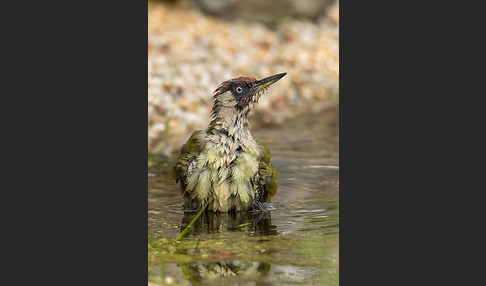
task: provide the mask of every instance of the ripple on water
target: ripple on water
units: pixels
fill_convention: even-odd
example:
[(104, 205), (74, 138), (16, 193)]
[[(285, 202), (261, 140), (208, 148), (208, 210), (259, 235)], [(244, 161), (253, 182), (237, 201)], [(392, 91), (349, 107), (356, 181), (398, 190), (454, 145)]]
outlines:
[[(201, 223), (194, 224), (194, 230), (177, 245), (152, 243), (153, 250), (149, 252), (149, 276), (153, 278), (161, 275), (161, 266), (165, 274), (175, 278), (179, 282), (184, 281), (185, 273), (197, 276), (200, 282), (207, 278), (201, 277), (201, 273), (211, 275), (236, 273), (231, 280), (219, 280), (211, 285), (229, 285), (251, 280), (260, 282), (291, 285), (304, 283), (321, 285), (323, 277), (331, 279), (329, 285), (338, 285), (339, 184), (339, 157), (337, 125), (332, 123), (321, 123), (314, 119), (319, 117), (302, 119), (302, 123), (291, 123), (278, 128), (264, 128), (252, 130), (253, 136), (267, 143), (271, 151), (272, 161), (280, 176), (277, 182), (280, 188), (272, 200), (273, 211), (234, 216), (223, 214), (212, 216), (202, 216)], [(181, 226), (186, 225), (196, 213), (184, 213), (181, 207), (182, 203), (179, 186), (168, 177), (168, 168), (176, 158), (163, 159), (153, 156), (149, 176), (148, 205), (149, 233), (155, 237), (172, 239), (181, 232)], [(245, 276), (240, 273), (266, 273), (262, 276), (256, 275)]]

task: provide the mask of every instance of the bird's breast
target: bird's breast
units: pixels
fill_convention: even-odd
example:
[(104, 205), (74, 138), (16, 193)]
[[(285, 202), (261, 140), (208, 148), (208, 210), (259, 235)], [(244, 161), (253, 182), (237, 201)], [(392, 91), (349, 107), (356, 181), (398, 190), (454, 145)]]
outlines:
[(255, 198), (255, 194), (253, 184), (253, 180), (259, 169), (259, 156), (258, 149), (249, 147), (244, 144), (237, 144), (237, 142), (224, 139), (215, 136), (207, 140), (204, 148), (195, 161), (195, 167), (193, 173), (188, 176), (188, 187), (193, 198), (203, 201), (213, 195), (215, 200), (211, 209), (222, 211), (226, 211), (233, 206), (238, 210), (247, 209), (251, 205)]

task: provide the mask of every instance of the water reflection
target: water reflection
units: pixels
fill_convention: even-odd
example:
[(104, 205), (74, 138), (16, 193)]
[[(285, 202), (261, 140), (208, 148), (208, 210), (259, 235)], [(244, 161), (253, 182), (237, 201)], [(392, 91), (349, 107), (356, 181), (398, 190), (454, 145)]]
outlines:
[[(270, 263), (262, 261), (250, 260), (246, 260), (239, 258), (240, 254), (232, 251), (219, 250), (199, 247), (199, 238), (195, 248), (192, 252), (193, 255), (202, 255), (207, 256), (209, 260), (187, 263), (178, 263), (187, 279), (194, 283), (198, 283), (211, 281), (214, 285), (218, 280), (218, 278), (235, 276), (252, 278), (256, 275), (261, 276), (267, 275), (271, 267)], [(226, 233), (231, 232), (240, 233), (251, 236), (277, 236), (277, 231), (276, 226), (271, 224), (271, 214), (269, 210), (264, 212), (247, 212), (219, 213), (207, 212), (203, 213), (191, 227), (193, 229), (189, 232), (189, 236), (200, 236), (204, 234)], [(185, 212), (182, 221), (181, 233), (196, 216), (197, 212)]]
[(188, 280), (194, 283), (211, 282), (211, 286), (218, 282), (222, 283), (225, 281), (225, 286), (228, 280), (223, 280), (220, 278), (227, 277), (238, 276), (238, 278), (261, 276), (267, 275), (271, 267), (270, 263), (255, 261), (247, 261), (236, 259), (232, 260), (223, 260), (214, 262), (208, 261), (197, 263), (191, 263), (179, 265)]
[(273, 210), (266, 212), (203, 214), (190, 231), (177, 244), (172, 241), (197, 214), (193, 212), (185, 213), (181, 208), (182, 199), (178, 185), (168, 177), (168, 169), (177, 158), (152, 158), (149, 167), (148, 215), (149, 223), (149, 280), (164, 285), (164, 279), (169, 278), (179, 285), (339, 285), (339, 239), (339, 155), (337, 114), (326, 110), (326, 114), (312, 115), (289, 122), (280, 128), (261, 126), (252, 130), (253, 136), (267, 143), (272, 153), (272, 162), (280, 175), (278, 192), (272, 199)]
[[(192, 226), (191, 234), (198, 234), (207, 233), (205, 234), (218, 233), (228, 231), (238, 231), (245, 232), (252, 235), (277, 235), (276, 226), (271, 224), (271, 214), (268, 210), (264, 212), (238, 212), (222, 213), (204, 212), (201, 216)], [(196, 212), (185, 212), (182, 221), (182, 231), (196, 215)]]

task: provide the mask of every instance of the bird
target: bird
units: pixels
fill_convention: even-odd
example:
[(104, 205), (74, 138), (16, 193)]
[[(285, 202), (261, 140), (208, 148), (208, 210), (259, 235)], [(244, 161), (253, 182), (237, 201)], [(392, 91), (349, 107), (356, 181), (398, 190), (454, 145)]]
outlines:
[(181, 194), (184, 200), (183, 209), (190, 211), (201, 210), (207, 203), (207, 211), (218, 212), (262, 211), (270, 209), (271, 198), (276, 194), (278, 186), (275, 180), (280, 176), (270, 161), (271, 154), (267, 145), (260, 140), (253, 138), (249, 129), (248, 114), (254, 107), (262, 95), (267, 94), (269, 87), (288, 73), (284, 72), (258, 80), (253, 77), (238, 77), (222, 82), (213, 93), (212, 99), (211, 120), (206, 129), (194, 131), (186, 143), (182, 145), (180, 156), (170, 170), (170, 175), (180, 186)]

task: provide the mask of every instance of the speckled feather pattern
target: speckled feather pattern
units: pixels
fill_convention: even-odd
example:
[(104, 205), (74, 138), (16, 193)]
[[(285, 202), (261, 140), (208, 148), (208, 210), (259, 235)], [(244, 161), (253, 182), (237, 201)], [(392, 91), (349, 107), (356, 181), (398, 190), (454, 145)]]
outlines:
[(270, 151), (264, 143), (254, 139), (249, 130), (247, 115), (262, 94), (267, 92), (268, 88), (263, 89), (257, 94), (252, 94), (245, 106), (236, 112), (235, 107), (238, 103), (227, 87), (234, 81), (255, 80), (254, 78), (247, 78), (241, 77), (222, 83), (214, 92), (213, 98), (212, 119), (207, 129), (195, 131), (187, 142), (181, 149), (181, 156), (172, 170), (172, 174), (176, 180), (180, 182), (182, 194), (185, 200), (184, 207), (188, 209), (200, 209), (210, 197), (214, 198), (213, 202), (208, 206), (208, 210), (221, 212), (236, 211), (241, 211), (264, 208), (276, 191), (278, 187), (274, 180), (279, 175), (270, 163)]

